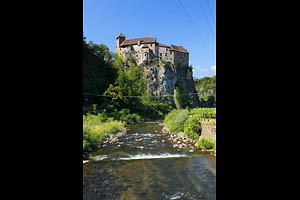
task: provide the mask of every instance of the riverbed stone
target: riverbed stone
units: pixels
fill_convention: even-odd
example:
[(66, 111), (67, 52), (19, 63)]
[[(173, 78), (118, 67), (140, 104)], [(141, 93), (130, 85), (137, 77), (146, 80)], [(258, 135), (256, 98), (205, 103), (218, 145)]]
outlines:
[(178, 135), (178, 137), (184, 137), (184, 132), (180, 132), (176, 135)]
[(181, 196), (174, 196), (176, 197), (171, 197), (170, 200), (181, 200), (182, 199)]

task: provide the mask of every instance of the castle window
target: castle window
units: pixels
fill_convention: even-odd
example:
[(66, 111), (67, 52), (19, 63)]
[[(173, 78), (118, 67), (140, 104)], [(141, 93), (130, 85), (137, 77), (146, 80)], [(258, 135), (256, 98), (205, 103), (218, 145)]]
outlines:
[(172, 53), (172, 51), (170, 51), (170, 56)]
[(138, 55), (135, 56), (138, 57)]
[(172, 60), (172, 58), (169, 59)]
[(166, 51), (168, 51), (168, 48), (166, 48)]
[(162, 53), (160, 53), (160, 56), (162, 56)]
[(144, 55), (147, 56), (147, 54)]
[(165, 56), (168, 56), (167, 52), (166, 54), (165, 52)]

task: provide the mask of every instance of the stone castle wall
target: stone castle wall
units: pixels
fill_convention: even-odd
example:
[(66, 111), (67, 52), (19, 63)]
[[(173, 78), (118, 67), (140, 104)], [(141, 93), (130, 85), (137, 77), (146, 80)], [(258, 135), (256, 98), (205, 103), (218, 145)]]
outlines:
[(212, 139), (216, 139), (216, 125), (214, 124), (201, 124), (202, 128), (202, 130), (200, 138), (203, 137), (207, 137)]

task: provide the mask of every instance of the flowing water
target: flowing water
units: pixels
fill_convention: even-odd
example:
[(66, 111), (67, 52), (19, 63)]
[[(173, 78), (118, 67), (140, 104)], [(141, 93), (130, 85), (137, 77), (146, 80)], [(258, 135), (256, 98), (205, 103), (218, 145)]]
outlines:
[(207, 153), (195, 152), (189, 152), (186, 150), (176, 150), (163, 134), (160, 133), (162, 127), (156, 123), (142, 123), (128, 126), (129, 132), (113, 144), (108, 145), (91, 154), (89, 158), (93, 161), (84, 164), (83, 185), (83, 200), (169, 200), (173, 199), (190, 200), (212, 200), (216, 199), (216, 157)]

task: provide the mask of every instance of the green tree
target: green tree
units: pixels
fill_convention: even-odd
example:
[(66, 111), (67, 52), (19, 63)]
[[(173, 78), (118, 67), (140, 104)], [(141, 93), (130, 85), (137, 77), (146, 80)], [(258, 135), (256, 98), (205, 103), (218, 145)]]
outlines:
[(194, 81), (195, 87), (199, 97), (200, 101), (201, 107), (215, 107), (216, 105), (215, 101), (216, 97), (216, 75), (209, 77), (205, 77), (201, 79), (195, 79)]
[(175, 104), (177, 109), (182, 109), (183, 107), (183, 102), (182, 98), (180, 94), (181, 92), (179, 86), (175, 86), (174, 94), (174, 98)]
[(117, 70), (114, 66), (113, 54), (109, 51), (108, 47), (102, 44), (93, 44), (92, 42), (86, 43), (85, 38), (83, 38), (83, 101), (85, 105), (97, 104), (101, 105), (104, 101), (103, 97), (96, 96), (102, 94), (108, 88), (109, 84), (113, 84), (117, 76)]
[(146, 80), (144, 77), (142, 69), (140, 65), (136, 65), (135, 63), (132, 63), (126, 72), (121, 69), (119, 69), (118, 73), (118, 77), (114, 85), (110, 85), (109, 89), (103, 94), (113, 96), (117, 95), (117, 96), (107, 100), (105, 105), (112, 105), (117, 109), (125, 108), (129, 108), (130, 110), (135, 111), (138, 109), (136, 108), (142, 105), (141, 101), (139, 97), (145, 95), (146, 91)]

